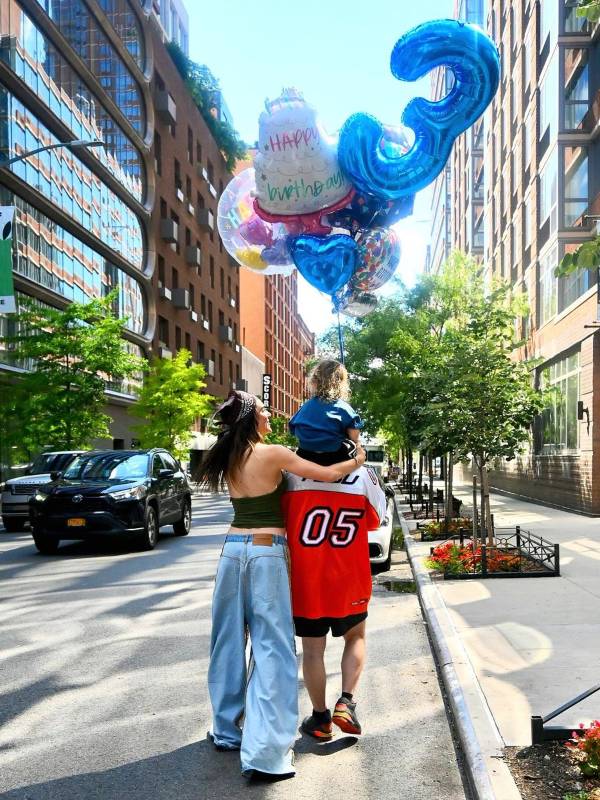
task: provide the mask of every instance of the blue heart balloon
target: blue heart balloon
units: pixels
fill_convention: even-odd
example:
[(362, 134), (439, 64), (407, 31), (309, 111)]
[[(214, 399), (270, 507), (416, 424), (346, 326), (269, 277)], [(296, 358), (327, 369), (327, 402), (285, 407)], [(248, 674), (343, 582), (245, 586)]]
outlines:
[(289, 248), (292, 259), (300, 273), (312, 286), (325, 293), (332, 295), (348, 282), (356, 269), (358, 248), (355, 241), (349, 236), (342, 234), (337, 234), (323, 237), (307, 234), (303, 234), (289, 239)]
[(391, 72), (398, 80), (415, 81), (437, 67), (447, 67), (453, 72), (454, 83), (449, 93), (439, 101), (433, 102), (417, 97), (410, 101), (402, 115), (402, 123), (415, 131), (414, 146), (405, 154), (393, 146), (383, 125), (374, 117), (364, 113), (356, 113), (348, 118), (340, 133), (338, 151), (339, 164), (358, 191), (388, 200), (394, 200), (413, 194), (434, 180), (444, 167), (456, 137), (475, 122), (493, 98), (499, 82), (500, 68), (498, 51), (492, 39), (476, 26), (449, 19), (426, 22), (414, 28), (398, 40), (391, 54)]

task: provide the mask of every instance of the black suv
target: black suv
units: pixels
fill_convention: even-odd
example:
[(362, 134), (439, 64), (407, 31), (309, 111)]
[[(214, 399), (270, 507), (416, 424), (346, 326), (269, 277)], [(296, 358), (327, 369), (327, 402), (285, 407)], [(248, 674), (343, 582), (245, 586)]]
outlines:
[(40, 553), (55, 554), (61, 540), (80, 540), (98, 536), (119, 534), (132, 536), (142, 549), (151, 550), (157, 543), (159, 528), (166, 524), (172, 524), (176, 535), (188, 535), (191, 525), (191, 491), (186, 475), (179, 464), (165, 449), (128, 451), (89, 451), (74, 459), (62, 473), (52, 473), (53, 481), (38, 488), (30, 501), (30, 521), (34, 542)]

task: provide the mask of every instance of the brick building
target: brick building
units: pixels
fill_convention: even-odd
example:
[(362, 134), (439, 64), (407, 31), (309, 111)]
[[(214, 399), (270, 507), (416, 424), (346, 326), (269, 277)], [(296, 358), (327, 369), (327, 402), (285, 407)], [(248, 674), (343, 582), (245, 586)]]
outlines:
[(158, 25), (152, 19), (152, 35), (154, 55), (152, 89), (156, 114), (152, 154), (155, 173), (156, 200), (151, 218), (150, 239), (154, 246), (155, 267), (152, 282), (156, 299), (157, 321), (153, 339), (153, 351), (163, 357), (170, 357), (182, 347), (190, 350), (194, 361), (205, 365), (207, 372), (207, 393), (224, 398), (232, 387), (242, 384), (241, 351), (239, 340), (239, 269), (224, 249), (216, 228), (216, 211), (219, 197), (230, 178), (224, 159), (162, 41)]
[[(564, 254), (596, 235), (595, 217), (600, 213), (600, 87), (599, 28), (576, 16), (575, 4), (556, 0), (505, 2), (494, 0), (487, 5), (486, 28), (500, 48), (502, 70), (499, 90), (484, 119), (484, 183), (483, 222), (485, 234), (484, 265), (486, 279), (501, 278), (529, 297), (529, 314), (517, 332), (527, 340), (518, 357), (539, 360), (533, 376), (538, 384), (555, 389), (552, 402), (536, 421), (528, 452), (514, 461), (496, 464), (491, 476), (492, 486), (551, 504), (600, 515), (600, 438), (594, 423), (600, 416), (600, 334), (595, 324), (599, 317), (595, 272), (581, 271), (557, 280), (553, 272)], [(464, 223), (469, 195), (467, 149), (458, 147), (452, 154), (452, 201), (457, 213), (452, 229), (452, 245), (468, 250), (469, 236)], [(480, 140), (475, 128), (466, 134), (468, 142)], [(480, 212), (469, 215), (478, 220)]]

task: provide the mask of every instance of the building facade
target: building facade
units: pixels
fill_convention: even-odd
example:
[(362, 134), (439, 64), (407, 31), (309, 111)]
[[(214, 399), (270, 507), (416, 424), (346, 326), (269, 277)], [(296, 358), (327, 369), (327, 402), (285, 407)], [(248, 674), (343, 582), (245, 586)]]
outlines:
[[(115, 311), (128, 319), (125, 337), (127, 349), (144, 356), (151, 342), (157, 317), (151, 281), (153, 258), (148, 246), (154, 191), (149, 145), (154, 115), (146, 72), (150, 48), (145, 12), (140, 3), (112, 0), (85, 3), (81, 0), (1, 0), (0, 5), (0, 151), (8, 158), (51, 144), (76, 140), (102, 140), (103, 147), (70, 149), (62, 147), (31, 156), (0, 171), (0, 205), (15, 205), (13, 233), (13, 272), (17, 300), (24, 295), (51, 306), (63, 307), (73, 300), (84, 302), (119, 288)], [(111, 434), (114, 447), (130, 446), (131, 435), (127, 407), (134, 399), (136, 380), (107, 388), (108, 412), (112, 419)], [(14, 362), (6, 351), (0, 353), (0, 377), (5, 383), (28, 366)], [(14, 330), (14, 317), (0, 317), (0, 335)]]
[[(600, 28), (576, 16), (576, 4), (559, 0), (504, 2), (493, 0), (487, 4), (486, 29), (498, 45), (501, 57), (501, 80), (497, 94), (485, 114), (482, 141), (480, 121), (457, 141), (451, 159), (452, 245), (480, 257), (481, 228), (483, 224), (483, 265), (487, 284), (497, 277), (528, 297), (529, 316), (518, 322), (516, 333), (526, 342), (516, 356), (537, 361), (533, 376), (538, 385), (553, 389), (550, 406), (536, 419), (528, 452), (510, 462), (497, 462), (491, 476), (492, 486), (543, 502), (588, 513), (600, 514), (600, 441), (593, 422), (600, 417), (600, 342), (596, 271), (578, 271), (563, 279), (553, 274), (563, 255), (591, 238), (600, 230), (595, 219), (600, 213)], [(457, 15), (474, 9), (458, 2)], [(484, 198), (481, 204), (481, 169)]]
[(163, 40), (169, 42), (173, 42), (178, 45), (183, 52), (187, 55), (189, 54), (189, 22), (188, 13), (183, 0), (150, 0), (151, 14), (158, 21)]
[(153, 338), (153, 352), (162, 357), (171, 357), (182, 348), (189, 350), (195, 362), (205, 364), (207, 393), (223, 399), (232, 388), (242, 385), (242, 362), (239, 332), (239, 268), (224, 249), (216, 228), (217, 205), (220, 195), (231, 177), (225, 166), (225, 161), (162, 41), (158, 26), (152, 18), (150, 22), (154, 59), (151, 87), (155, 108), (155, 117), (152, 152), (155, 180), (156, 201), (150, 223), (150, 240), (153, 244), (155, 263), (152, 285), (156, 299), (157, 321)]
[[(442, 171), (437, 177), (433, 184), (431, 207), (431, 229), (425, 264), (425, 272), (429, 274), (436, 274), (450, 254), (452, 245), (451, 230), (451, 176), (450, 163), (447, 163)], [(451, 73), (443, 69), (438, 68), (432, 71), (431, 82), (431, 99), (436, 102), (448, 93), (451, 83)]]

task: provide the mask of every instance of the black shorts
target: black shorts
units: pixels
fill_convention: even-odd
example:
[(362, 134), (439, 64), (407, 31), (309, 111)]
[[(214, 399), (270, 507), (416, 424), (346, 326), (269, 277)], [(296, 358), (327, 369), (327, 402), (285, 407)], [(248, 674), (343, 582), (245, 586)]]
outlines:
[(342, 636), (352, 628), (366, 619), (368, 615), (368, 611), (359, 614), (351, 615), (342, 618), (328, 617), (317, 618), (315, 619), (300, 617), (294, 617), (294, 623), (296, 635), (300, 637), (320, 638), (326, 636), (330, 629), (333, 636), (338, 637)]

